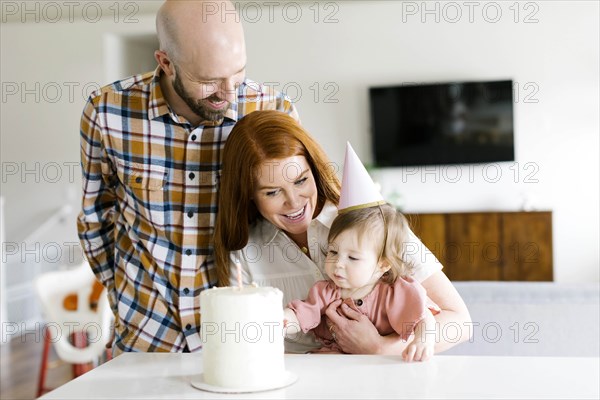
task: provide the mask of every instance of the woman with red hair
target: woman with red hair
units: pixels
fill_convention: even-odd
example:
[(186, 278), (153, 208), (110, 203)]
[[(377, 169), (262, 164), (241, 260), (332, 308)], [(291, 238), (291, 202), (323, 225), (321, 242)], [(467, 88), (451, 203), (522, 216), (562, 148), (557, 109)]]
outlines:
[[(235, 284), (235, 263), (241, 264), (243, 282), (279, 288), (284, 294), (283, 306), (292, 300), (305, 298), (315, 281), (326, 279), (324, 267), (328, 244), (327, 239), (331, 223), (336, 216), (340, 190), (335, 165), (330, 162), (319, 145), (295, 119), (284, 113), (276, 111), (254, 111), (238, 121), (228, 138), (223, 153), (223, 168), (220, 181), (218, 209), (214, 239), (216, 267), (219, 284), (223, 286)], [(436, 353), (469, 339), (469, 313), (459, 294), (442, 271), (442, 265), (414, 234), (409, 232), (410, 250), (407, 261), (414, 265), (414, 279), (420, 281), (431, 299), (440, 307), (441, 311), (436, 317), (438, 332), (445, 332), (440, 327), (447, 323), (464, 328), (458, 337), (446, 338), (439, 334), (436, 340)], [(338, 301), (331, 304), (327, 312), (331, 329), (339, 333), (336, 337), (337, 344), (347, 353), (361, 354), (401, 354), (407, 343), (396, 335), (380, 336), (375, 327), (366, 317)], [(292, 340), (286, 339), (286, 352), (308, 352), (322, 347), (311, 335), (301, 334)]]

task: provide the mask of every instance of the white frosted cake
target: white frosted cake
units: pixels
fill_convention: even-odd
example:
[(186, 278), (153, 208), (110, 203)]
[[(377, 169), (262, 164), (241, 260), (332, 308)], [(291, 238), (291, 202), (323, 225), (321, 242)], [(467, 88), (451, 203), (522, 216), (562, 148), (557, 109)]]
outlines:
[(242, 288), (234, 287), (214, 288), (202, 291), (200, 298), (202, 316), (201, 321), (201, 331), (203, 346), (203, 374), (204, 382), (209, 385), (233, 389), (240, 388), (245, 390), (266, 389), (281, 384), (285, 377), (284, 355), (282, 292), (276, 288), (251, 286)]

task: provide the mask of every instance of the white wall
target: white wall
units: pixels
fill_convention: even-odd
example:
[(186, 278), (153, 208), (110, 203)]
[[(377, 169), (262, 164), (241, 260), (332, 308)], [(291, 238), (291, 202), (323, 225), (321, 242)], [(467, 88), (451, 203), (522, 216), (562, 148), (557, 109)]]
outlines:
[[(35, 22), (35, 14), (27, 15), (26, 23), (12, 20), (1, 25), (1, 78), (2, 84), (0, 130), (2, 170), (2, 194), (4, 198), (6, 234), (3, 238), (3, 255), (7, 262), (3, 264), (3, 307), (7, 308), (7, 315), (3, 315), (3, 320), (18, 324), (17, 331), (22, 328), (21, 322), (29, 326), (39, 319), (39, 310), (31, 281), (39, 274), (78, 262), (82, 256), (76, 230), (76, 217), (81, 200), (81, 176), (79, 164), (79, 120), (88, 92), (105, 84), (106, 66), (103, 61), (103, 44), (109, 32), (126, 33), (138, 31), (153, 31), (153, 15), (136, 15), (137, 22), (125, 23), (122, 8), (117, 24), (113, 15), (104, 9), (105, 19), (95, 22), (89, 22), (80, 17), (52, 23), (52, 14), (44, 14), (40, 6), (39, 23)], [(35, 233), (66, 204), (72, 205), (73, 211), (65, 218), (57, 218), (48, 229)], [(96, 20), (89, 8), (89, 21)], [(12, 326), (8, 333), (16, 334)], [(6, 339), (3, 332), (2, 343)]]
[[(278, 82), (293, 89), (296, 81), (303, 90), (299, 105), (303, 122), (318, 138), (334, 161), (343, 163), (344, 140), (350, 140), (365, 163), (371, 163), (368, 98), (368, 86), (421, 82), (510, 78), (519, 83), (520, 95), (515, 97), (515, 141), (516, 163), (500, 163), (502, 176), (496, 183), (496, 166), (462, 167), (462, 177), (452, 184), (457, 172), (454, 168), (414, 169), (387, 169), (376, 174), (386, 196), (396, 189), (401, 195), (404, 208), (407, 212), (489, 210), (519, 210), (525, 194), (536, 207), (554, 211), (554, 260), (556, 281), (599, 281), (598, 243), (599, 199), (598, 51), (599, 45), (598, 2), (534, 2), (537, 8), (520, 4), (519, 24), (514, 22), (513, 2), (497, 2), (503, 14), (497, 23), (487, 22), (482, 13), (486, 6), (488, 21), (495, 18), (494, 8), (482, 1), (473, 11), (473, 23), (469, 22), (469, 8), (462, 6), (462, 19), (456, 23), (447, 22), (457, 14), (444, 3), (426, 2), (429, 10), (439, 7), (439, 24), (435, 20), (435, 14), (406, 14), (414, 6), (421, 8), (422, 2), (337, 2), (336, 24), (314, 23), (314, 8), (303, 7), (303, 18), (295, 25), (274, 12), (274, 23), (247, 23), (249, 74), (255, 79)], [(315, 81), (323, 88), (328, 81), (339, 85), (338, 104), (325, 104), (323, 96), (315, 102), (310, 88)], [(322, 4), (320, 20), (335, 10)], [(526, 15), (539, 23), (522, 23)], [(524, 103), (527, 94), (538, 103)], [(293, 9), (289, 8), (288, 20), (294, 19)]]
[[(518, 210), (525, 193), (538, 208), (554, 211), (554, 262), (557, 282), (599, 281), (599, 213), (598, 36), (598, 2), (543, 2), (520, 3), (519, 23), (514, 22), (513, 2), (477, 3), (469, 23), (469, 9), (458, 1), (463, 17), (456, 23), (447, 22), (457, 14), (445, 3), (427, 2), (429, 10), (438, 5), (441, 16), (406, 13), (421, 7), (422, 2), (351, 2), (303, 2), (301, 18), (297, 18), (295, 3), (273, 9), (259, 1), (261, 16), (253, 8), (242, 8), (249, 55), (248, 76), (259, 81), (274, 82), (297, 100), (304, 125), (317, 137), (333, 160), (341, 165), (345, 140), (350, 140), (365, 163), (371, 162), (367, 88), (371, 86), (417, 82), (510, 78), (519, 83), (520, 93), (515, 104), (516, 163), (501, 163), (502, 177), (494, 184), (495, 166), (463, 167), (462, 176), (455, 184), (444, 178), (454, 178), (456, 170), (441, 167), (435, 170), (391, 169), (376, 173), (386, 195), (398, 190), (406, 211)], [(153, 15), (136, 14), (137, 23), (126, 23), (107, 13), (107, 18), (94, 24), (81, 19), (56, 23), (22, 23), (18, 20), (2, 24), (1, 47), (3, 93), (1, 127), (3, 177), (2, 190), (9, 212), (6, 218), (6, 238), (20, 238), (40, 214), (59, 207), (65, 200), (67, 187), (79, 187), (79, 173), (71, 180), (67, 175), (79, 158), (78, 123), (84, 102), (83, 85), (105, 83), (104, 44), (107, 34), (143, 34), (154, 31)], [(8, 169), (24, 163), (31, 169), (40, 161), (40, 183), (30, 174), (23, 177), (8, 174)], [(6, 89), (14, 89), (13, 83), (31, 88), (40, 81), (41, 100), (36, 104), (34, 94), (7, 95)], [(62, 179), (55, 183), (44, 181), (44, 165), (49, 179), (55, 162), (61, 166)], [(63, 88), (62, 98), (55, 102), (47, 101), (55, 99), (52, 82)], [(497, 23), (485, 21), (495, 18), (495, 3), (503, 12)], [(527, 15), (538, 20), (536, 24), (522, 22)], [(74, 85), (74, 98), (69, 100), (68, 85)], [(528, 93), (537, 103), (522, 102)], [(537, 183), (525, 182), (530, 173)]]

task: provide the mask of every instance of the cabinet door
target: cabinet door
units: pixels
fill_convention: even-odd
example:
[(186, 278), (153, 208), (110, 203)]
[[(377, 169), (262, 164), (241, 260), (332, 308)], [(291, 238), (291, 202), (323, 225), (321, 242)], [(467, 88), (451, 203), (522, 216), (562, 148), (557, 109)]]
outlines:
[(502, 280), (502, 257), (500, 237), (500, 217), (498, 213), (460, 213), (447, 215), (446, 240), (446, 245), (442, 252), (445, 265), (450, 273), (452, 280)]
[(503, 228), (504, 280), (527, 281), (553, 281), (552, 247), (552, 212), (515, 212), (515, 213), (502, 213)]
[(444, 267), (443, 271), (450, 277), (452, 272), (447, 269), (447, 267), (442, 257), (443, 255), (443, 250), (446, 245), (446, 226), (445, 222), (446, 214), (412, 214), (406, 216), (410, 224), (413, 231), (421, 240), (425, 245), (436, 257), (440, 261)]

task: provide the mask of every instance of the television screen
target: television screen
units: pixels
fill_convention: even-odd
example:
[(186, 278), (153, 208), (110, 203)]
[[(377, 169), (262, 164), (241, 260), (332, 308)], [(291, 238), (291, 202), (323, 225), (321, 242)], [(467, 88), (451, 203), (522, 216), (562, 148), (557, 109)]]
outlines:
[(394, 166), (409, 166), (514, 161), (513, 120), (513, 85), (511, 80), (504, 81), (464, 82), (433, 84), (416, 84), (388, 87), (370, 88), (370, 98), (372, 133), (375, 164), (379, 167)]

